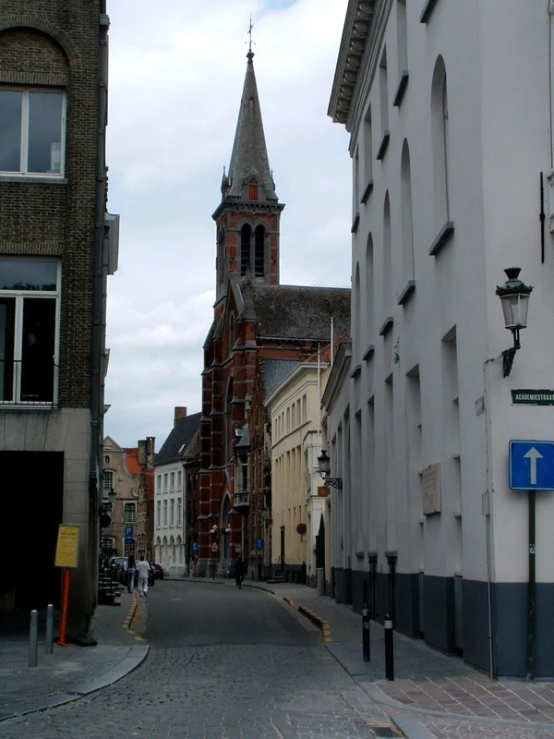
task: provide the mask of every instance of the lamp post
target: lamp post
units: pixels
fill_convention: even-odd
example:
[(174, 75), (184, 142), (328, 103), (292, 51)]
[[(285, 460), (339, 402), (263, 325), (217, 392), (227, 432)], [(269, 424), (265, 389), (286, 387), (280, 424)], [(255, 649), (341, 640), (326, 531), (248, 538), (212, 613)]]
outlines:
[(330, 459), (324, 449), (317, 458), (319, 467), (318, 470), (322, 477), (325, 484), (337, 489), (342, 489), (343, 483), (342, 478), (334, 477), (330, 477)]
[(506, 330), (511, 330), (513, 337), (513, 347), (502, 352), (503, 364), (503, 377), (509, 376), (516, 351), (520, 349), (520, 330), (527, 326), (527, 318), (529, 297), (533, 287), (524, 284), (519, 278), (520, 268), (509, 268), (505, 270), (508, 280), (501, 286), (497, 286), (496, 293), (501, 300)]

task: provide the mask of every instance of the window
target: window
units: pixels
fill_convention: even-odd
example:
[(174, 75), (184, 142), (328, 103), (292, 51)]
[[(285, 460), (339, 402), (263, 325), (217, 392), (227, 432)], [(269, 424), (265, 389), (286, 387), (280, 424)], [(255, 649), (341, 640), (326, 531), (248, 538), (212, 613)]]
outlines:
[(369, 107), (364, 120), (363, 131), (364, 174), (364, 184), (366, 187), (372, 179), (372, 130), (371, 107)]
[(124, 503), (124, 523), (134, 523), (136, 519), (136, 507), (134, 503)]
[(168, 503), (167, 499), (163, 501), (164, 517), (163, 525), (166, 526), (167, 526), (168, 516), (167, 518), (168, 507)]
[(164, 473), (164, 491), (167, 491), (168, 485), (168, 473)]
[(156, 528), (160, 527), (161, 525), (161, 501), (157, 500), (156, 511)]
[(174, 527), (175, 523), (174, 517), (175, 515), (175, 500), (171, 498), (170, 503), (170, 526)]
[(59, 263), (53, 260), (19, 259), (0, 258), (0, 403), (37, 404), (53, 404), (56, 400), (59, 291)]
[(101, 542), (101, 549), (104, 550), (109, 551), (113, 551), (114, 549), (114, 541), (112, 537), (102, 537)]
[(245, 276), (250, 268), (250, 253), (251, 231), (251, 227), (247, 224), (242, 226), (241, 233), (241, 255), (240, 259), (241, 269), (241, 276)]
[(183, 472), (179, 471), (177, 473), (177, 486), (180, 490), (182, 486), (182, 473)]
[(264, 269), (265, 257), (265, 230), (263, 226), (260, 225), (255, 228), (255, 276), (263, 276), (265, 271)]
[(106, 495), (113, 489), (113, 471), (104, 471), (102, 478), (102, 484), (103, 494)]
[(380, 105), (381, 123), (382, 135), (384, 136), (388, 132), (389, 126), (388, 94), (387, 54), (386, 49), (385, 49), (381, 58), (379, 70)]
[(173, 472), (171, 472), (170, 477), (170, 488), (172, 491), (175, 487), (175, 473)]
[(302, 413), (303, 423), (307, 422), (307, 396), (303, 394), (302, 401)]
[(450, 217), (449, 190), (448, 185), (449, 181), (448, 152), (448, 103), (446, 70), (443, 59), (440, 55), (436, 63), (432, 81), (431, 100), (431, 120), (432, 152), (434, 183), (435, 216), (437, 227), (441, 227)]
[(182, 520), (181, 522), (182, 516), (182, 500), (180, 497), (177, 501), (177, 520), (176, 522), (177, 526), (181, 526)]
[(157, 475), (157, 488), (158, 492), (160, 492), (162, 488), (162, 477), (159, 473), (159, 475)]
[(0, 90), (0, 172), (54, 176), (64, 176), (65, 95), (62, 91), (48, 90), (21, 90), (4, 88)]

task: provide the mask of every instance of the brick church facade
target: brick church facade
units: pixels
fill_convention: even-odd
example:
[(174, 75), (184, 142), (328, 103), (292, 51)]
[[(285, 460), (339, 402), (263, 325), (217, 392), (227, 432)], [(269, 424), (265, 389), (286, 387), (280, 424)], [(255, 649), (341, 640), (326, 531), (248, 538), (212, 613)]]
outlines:
[(270, 432), (265, 404), (267, 397), (301, 362), (329, 341), (331, 322), (339, 334), (350, 329), (350, 289), (280, 285), (280, 218), (284, 205), (279, 202), (269, 164), (253, 62), (254, 53), (250, 50), (230, 166), (221, 183), (221, 201), (213, 215), (217, 234), (216, 295), (213, 321), (204, 345), (204, 367), (202, 375), (202, 409), (197, 531), (199, 572), (224, 574), (239, 554), (247, 562), (250, 577), (269, 577), (263, 554), (271, 545), (269, 538), (271, 519), (271, 481), (268, 437)]

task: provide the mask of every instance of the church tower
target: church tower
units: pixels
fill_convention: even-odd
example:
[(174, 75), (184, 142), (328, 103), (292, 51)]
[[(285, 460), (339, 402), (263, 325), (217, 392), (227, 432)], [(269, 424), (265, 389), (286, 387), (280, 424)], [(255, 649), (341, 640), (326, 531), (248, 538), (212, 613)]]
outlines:
[(216, 223), (217, 245), (216, 271), (217, 275), (216, 302), (216, 315), (226, 295), (230, 279), (244, 280), (249, 279), (255, 284), (279, 285), (279, 254), (280, 214), (284, 207), (278, 200), (268, 157), (253, 62), (254, 54), (250, 48), (247, 55), (247, 67), (231, 159), (228, 172), (223, 174), (221, 186), (222, 201), (212, 216)]

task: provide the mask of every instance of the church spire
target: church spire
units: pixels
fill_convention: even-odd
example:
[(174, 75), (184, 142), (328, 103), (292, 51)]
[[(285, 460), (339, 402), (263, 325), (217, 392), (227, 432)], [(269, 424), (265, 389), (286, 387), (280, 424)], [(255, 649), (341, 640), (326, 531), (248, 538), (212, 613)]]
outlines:
[(247, 56), (247, 68), (229, 170), (227, 176), (228, 185), (223, 191), (223, 198), (230, 197), (249, 201), (250, 185), (255, 184), (258, 195), (256, 199), (274, 201), (278, 201), (268, 158), (254, 68), (251, 35), (252, 24), (250, 24), (249, 33), (250, 38)]

